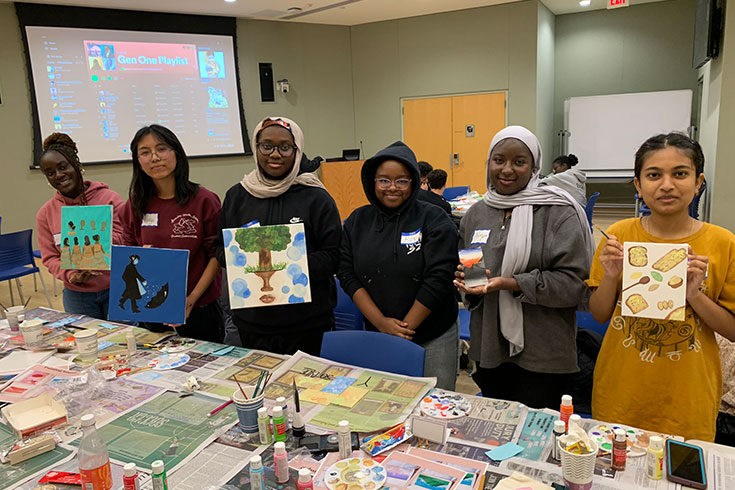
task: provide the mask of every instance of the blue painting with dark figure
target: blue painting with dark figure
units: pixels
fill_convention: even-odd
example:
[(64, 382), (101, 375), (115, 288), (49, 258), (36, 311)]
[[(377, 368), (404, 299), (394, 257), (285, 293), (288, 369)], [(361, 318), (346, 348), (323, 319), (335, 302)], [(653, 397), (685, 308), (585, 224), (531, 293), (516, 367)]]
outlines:
[(184, 324), (185, 319), (187, 276), (189, 251), (185, 250), (142, 247), (112, 246), (109, 319), (117, 321), (127, 321)]

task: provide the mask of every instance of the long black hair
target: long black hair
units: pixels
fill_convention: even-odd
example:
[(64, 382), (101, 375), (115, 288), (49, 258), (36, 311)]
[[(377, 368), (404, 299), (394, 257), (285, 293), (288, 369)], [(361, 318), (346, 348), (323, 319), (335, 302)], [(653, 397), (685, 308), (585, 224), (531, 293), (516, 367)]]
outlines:
[(85, 186), (82, 171), (83, 167), (78, 155), (78, 150), (76, 144), (68, 134), (55, 132), (50, 135), (44, 140), (42, 145), (43, 151), (41, 157), (50, 151), (54, 151), (62, 155), (75, 170), (77, 174), (79, 183), (77, 189), (81, 198), (81, 205), (87, 205), (87, 201), (85, 193)]
[(183, 147), (179, 140), (173, 132), (164, 126), (153, 124), (139, 129), (132, 140), (130, 146), (133, 164), (133, 174), (129, 190), (129, 197), (136, 218), (141, 219), (146, 212), (149, 200), (158, 194), (153, 180), (142, 170), (138, 157), (138, 144), (143, 137), (152, 134), (173, 150), (176, 156), (176, 167), (174, 171), (175, 185), (175, 200), (181, 206), (187, 203), (191, 197), (195, 195), (199, 187), (196, 183), (189, 181), (189, 162)]
[(677, 132), (671, 132), (667, 134), (659, 134), (652, 137), (645, 141), (637, 151), (635, 155), (634, 174), (637, 179), (640, 179), (640, 175), (644, 164), (648, 157), (649, 153), (669, 147), (673, 147), (687, 154), (691, 159), (695, 168), (695, 178), (703, 173), (705, 158), (701, 147), (699, 143), (683, 133)]

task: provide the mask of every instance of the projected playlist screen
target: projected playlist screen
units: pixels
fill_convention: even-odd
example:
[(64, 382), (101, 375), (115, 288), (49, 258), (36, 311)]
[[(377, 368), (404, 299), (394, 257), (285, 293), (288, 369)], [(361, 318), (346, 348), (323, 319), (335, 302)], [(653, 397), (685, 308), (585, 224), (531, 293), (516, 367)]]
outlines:
[(27, 26), (26, 30), (42, 139), (53, 132), (69, 133), (78, 144), (81, 162), (104, 162), (130, 160), (130, 141), (139, 127), (155, 123), (168, 127), (178, 136), (189, 156), (236, 154), (244, 152), (232, 37), (226, 36), (62, 28)]

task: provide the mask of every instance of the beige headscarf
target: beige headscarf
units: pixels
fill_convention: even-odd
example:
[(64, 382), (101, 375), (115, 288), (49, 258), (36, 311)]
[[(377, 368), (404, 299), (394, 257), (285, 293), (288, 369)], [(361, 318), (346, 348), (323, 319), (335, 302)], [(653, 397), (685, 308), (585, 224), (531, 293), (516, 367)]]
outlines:
[[(252, 148), (256, 161), (256, 168), (244, 176), (240, 183), (252, 196), (259, 198), (267, 198), (276, 197), (284, 193), (294, 184), (300, 184), (308, 186), (324, 188), (323, 184), (315, 175), (308, 173), (299, 175), (300, 164), (303, 152), (304, 136), (300, 127), (293, 121), (284, 117), (267, 117), (258, 123), (252, 134)], [(293, 167), (287, 176), (280, 180), (274, 180), (269, 178), (262, 172), (257, 164), (257, 138), (264, 125), (267, 121), (272, 121), (290, 131), (293, 136), (296, 149)]]

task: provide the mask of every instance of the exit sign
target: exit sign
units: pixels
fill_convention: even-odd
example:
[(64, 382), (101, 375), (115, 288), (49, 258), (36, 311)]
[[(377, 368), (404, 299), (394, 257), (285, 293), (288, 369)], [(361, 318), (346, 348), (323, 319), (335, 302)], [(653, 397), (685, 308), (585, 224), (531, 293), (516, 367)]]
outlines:
[(612, 9), (621, 7), (625, 7), (629, 6), (629, 0), (606, 0), (607, 4), (607, 9)]

